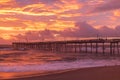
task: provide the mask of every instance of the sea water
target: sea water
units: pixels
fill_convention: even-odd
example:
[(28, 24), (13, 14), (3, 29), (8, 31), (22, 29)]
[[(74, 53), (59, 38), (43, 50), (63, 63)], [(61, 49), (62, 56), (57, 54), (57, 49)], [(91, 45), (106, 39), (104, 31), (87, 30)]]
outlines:
[(28, 50), (24, 51), (10, 50), (0, 50), (0, 72), (28, 72), (35, 71), (33, 72), (38, 71), (36, 72), (41, 71), (39, 72), (48, 71), (52, 71), (61, 70), (72, 69), (83, 68), (90, 67), (107, 66), (120, 65), (120, 58), (115, 56), (104, 55), (100, 56), (99, 54), (99, 56), (92, 53), (60, 53), (46, 52), (42, 52), (38, 50)]

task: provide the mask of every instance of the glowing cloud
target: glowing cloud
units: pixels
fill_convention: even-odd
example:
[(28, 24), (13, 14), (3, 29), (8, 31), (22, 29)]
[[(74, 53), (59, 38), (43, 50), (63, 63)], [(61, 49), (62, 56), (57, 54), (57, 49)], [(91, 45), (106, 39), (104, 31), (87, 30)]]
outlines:
[[(105, 29), (107, 28), (99, 30), (103, 25), (109, 26), (109, 28), (107, 27), (108, 30), (110, 27), (110, 31), (116, 31), (114, 28), (119, 25), (119, 21), (120, 11), (119, 12), (120, 5), (120, 1), (118, 0), (73, 0), (0, 0), (0, 33), (1, 31), (0, 37), (0, 41), (6, 40), (9, 41), (19, 40), (22, 36), (24, 38), (31, 35), (31, 40), (39, 39), (39, 38), (43, 39), (43, 37), (46, 37), (46, 39), (52, 37), (52, 39), (51, 40), (56, 38), (57, 40), (57, 37), (62, 37), (60, 38), (67, 37), (71, 38), (76, 37), (83, 37), (83, 33), (84, 35), (85, 36), (91, 36), (94, 34), (95, 36), (95, 34), (100, 31), (101, 33), (104, 30), (107, 32), (110, 32)], [(79, 26), (76, 26), (76, 22), (83, 22), (85, 21), (87, 23), (79, 23)], [(94, 32), (91, 35), (86, 33), (87, 32)], [(99, 29), (94, 27), (98, 27), (99, 25)], [(92, 11), (89, 13), (87, 12)], [(99, 12), (101, 12), (101, 13), (97, 13)], [(66, 34), (65, 36), (63, 35)]]
[(114, 16), (116, 16), (120, 17), (120, 10), (116, 10), (115, 12), (114, 10)]

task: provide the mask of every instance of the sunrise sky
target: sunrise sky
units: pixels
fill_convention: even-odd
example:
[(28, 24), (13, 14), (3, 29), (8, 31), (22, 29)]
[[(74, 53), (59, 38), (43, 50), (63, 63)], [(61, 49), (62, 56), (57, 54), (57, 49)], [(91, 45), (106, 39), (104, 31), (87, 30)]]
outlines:
[(26, 41), (27, 38), (30, 41), (49, 40), (55, 40), (68, 39), (86, 37), (95, 37), (97, 34), (101, 36), (109, 36), (113, 37), (115, 36), (119, 36), (120, 28), (120, 0), (0, 0), (0, 44), (9, 43), (16, 41)]

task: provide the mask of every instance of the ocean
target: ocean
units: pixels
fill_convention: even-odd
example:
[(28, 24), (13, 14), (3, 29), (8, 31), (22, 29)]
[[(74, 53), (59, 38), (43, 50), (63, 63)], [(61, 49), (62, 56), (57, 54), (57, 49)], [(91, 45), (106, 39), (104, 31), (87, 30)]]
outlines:
[[(44, 52), (37, 50), (28, 50), (22, 51), (18, 50), (14, 50), (10, 49), (12, 50), (0, 50), (0, 72), (6, 73), (10, 73), (33, 72), (42, 72), (42, 73), (51, 71), (66, 70), (78, 69), (81, 68), (92, 67), (107, 66), (120, 65), (120, 57), (114, 56), (104, 55), (96, 55), (92, 53), (56, 53), (48, 52)], [(0, 78), (6, 78), (2, 76), (4, 75), (0, 75)]]

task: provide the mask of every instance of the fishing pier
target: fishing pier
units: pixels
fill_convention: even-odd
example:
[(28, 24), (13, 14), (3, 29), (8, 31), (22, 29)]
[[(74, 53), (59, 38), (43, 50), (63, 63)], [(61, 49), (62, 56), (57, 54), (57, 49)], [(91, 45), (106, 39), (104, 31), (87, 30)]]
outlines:
[(16, 42), (12, 43), (13, 48), (16, 49), (32, 49), (44, 51), (58, 52), (71, 53), (88, 53), (103, 54), (109, 54), (111, 55), (120, 54), (120, 50), (119, 49), (120, 45), (119, 42), (120, 44), (120, 39), (91, 39), (87, 40), (75, 40), (59, 41), (52, 41), (36, 42)]

